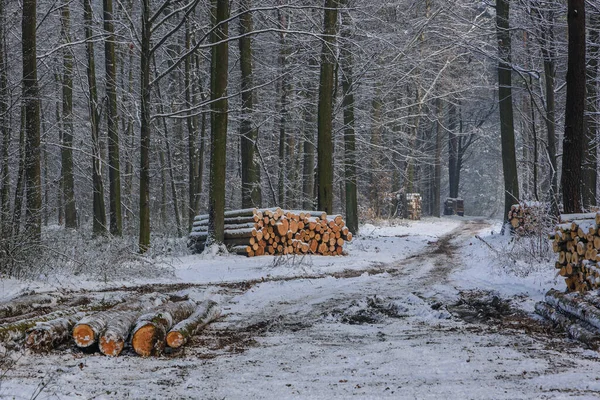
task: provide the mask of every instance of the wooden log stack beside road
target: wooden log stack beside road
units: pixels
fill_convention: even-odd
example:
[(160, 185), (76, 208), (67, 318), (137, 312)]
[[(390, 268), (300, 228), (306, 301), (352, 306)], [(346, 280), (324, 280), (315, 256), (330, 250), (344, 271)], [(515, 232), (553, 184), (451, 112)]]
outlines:
[[(225, 212), (225, 228), (224, 241), (230, 252), (250, 256), (300, 254), (342, 255), (345, 242), (352, 240), (352, 234), (346, 226), (341, 215), (328, 215), (324, 212), (314, 211), (288, 211), (277, 208), (268, 209), (252, 209), (234, 210)], [(208, 235), (208, 215), (200, 215), (195, 218), (192, 231), (189, 236), (189, 246), (196, 252), (203, 252)]]
[(512, 205), (508, 213), (508, 220), (511, 224), (516, 234), (520, 236), (528, 236), (541, 233), (548, 226), (545, 222), (549, 215), (548, 209), (550, 205), (540, 202), (520, 202), (522, 203)]
[(406, 215), (405, 217), (411, 220), (420, 220), (422, 211), (422, 196), (418, 193), (406, 193)]
[(555, 264), (559, 274), (564, 277), (568, 290), (582, 292), (600, 288), (600, 213), (589, 213), (585, 214), (561, 215), (562, 223), (556, 226), (552, 244), (554, 252), (558, 254), (558, 259)]

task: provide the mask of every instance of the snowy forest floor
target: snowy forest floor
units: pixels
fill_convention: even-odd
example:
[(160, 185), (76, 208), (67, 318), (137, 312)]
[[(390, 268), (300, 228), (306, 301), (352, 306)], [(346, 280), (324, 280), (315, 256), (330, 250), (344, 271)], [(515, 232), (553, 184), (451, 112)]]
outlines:
[[(600, 394), (600, 356), (556, 331), (532, 314), (533, 306), (550, 287), (563, 288), (550, 261), (526, 260), (530, 245), (509, 243), (508, 237), (498, 235), (499, 222), (475, 218), (444, 218), (410, 222), (361, 226), (361, 235), (347, 246), (347, 257), (258, 257), (190, 255), (164, 262), (157, 278), (139, 275), (115, 283), (82, 277), (41, 282), (1, 280), (0, 291), (5, 299), (26, 291), (88, 294), (92, 296), (111, 296), (159, 291), (219, 301), (224, 315), (182, 349), (157, 358), (142, 359), (127, 348), (118, 359), (84, 353), (68, 344), (44, 356), (21, 350), (5, 350), (0, 365), (0, 398), (36, 399), (241, 399), (330, 398), (451, 399), (521, 399), (598, 398)], [(510, 250), (516, 260), (504, 255)]]

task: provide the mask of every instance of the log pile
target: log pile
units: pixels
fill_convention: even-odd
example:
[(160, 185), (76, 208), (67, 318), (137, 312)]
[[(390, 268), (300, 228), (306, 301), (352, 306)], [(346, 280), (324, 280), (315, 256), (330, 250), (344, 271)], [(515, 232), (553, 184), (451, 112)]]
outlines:
[(421, 205), (422, 201), (420, 193), (406, 193), (406, 205), (407, 203), (406, 212), (406, 218), (413, 220), (421, 220), (421, 215), (422, 207)]
[(453, 215), (464, 216), (464, 200), (461, 198), (447, 198), (444, 202), (444, 215)]
[(111, 309), (91, 314), (79, 313), (40, 322), (27, 331), (25, 342), (26, 347), (35, 352), (49, 351), (72, 337), (76, 346), (83, 349), (96, 349), (108, 356), (116, 357), (122, 352), (129, 337), (133, 351), (144, 357), (161, 354), (166, 345), (174, 349), (181, 347), (197, 332), (219, 317), (220, 310), (216, 302), (206, 301), (199, 304), (189, 300), (168, 303), (162, 296), (155, 301), (163, 304), (148, 308), (148, 299), (131, 304), (122, 304)]
[(565, 332), (573, 339), (578, 340), (586, 344), (591, 348), (597, 350), (600, 346), (600, 303), (600, 297), (588, 293), (584, 294), (578, 293), (565, 293), (552, 289), (546, 293), (544, 301), (536, 304), (535, 307), (536, 313), (548, 320)]
[[(299, 254), (342, 255), (344, 242), (352, 241), (352, 234), (346, 226), (341, 215), (328, 216), (325, 212), (311, 211), (286, 211), (279, 208), (270, 209), (254, 209), (234, 210), (225, 212), (225, 225), (224, 242), (230, 252), (250, 256)], [(196, 252), (203, 252), (208, 236), (208, 214), (195, 217), (192, 231), (189, 236), (189, 247)]]
[(540, 202), (519, 202), (521, 203), (512, 205), (508, 213), (508, 220), (513, 228), (515, 233), (519, 236), (529, 236), (541, 233), (546, 225), (545, 221), (548, 215), (548, 205)]
[(569, 219), (582, 217), (590, 219), (574, 219), (570, 222), (565, 222), (556, 226), (552, 244), (554, 252), (558, 254), (558, 261), (554, 264), (559, 274), (564, 277), (568, 291), (584, 292), (593, 289), (600, 288), (600, 213), (594, 214), (582, 214), (570, 216), (561, 216), (563, 221)]

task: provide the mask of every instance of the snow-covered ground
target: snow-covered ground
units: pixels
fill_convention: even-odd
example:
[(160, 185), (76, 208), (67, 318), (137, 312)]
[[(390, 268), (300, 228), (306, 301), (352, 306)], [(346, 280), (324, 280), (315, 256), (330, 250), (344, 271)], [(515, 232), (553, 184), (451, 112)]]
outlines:
[[(198, 300), (211, 297), (222, 305), (223, 316), (179, 352), (145, 360), (128, 351), (114, 359), (95, 354), (84, 354), (71, 346), (64, 346), (48, 355), (37, 355), (22, 351), (8, 353), (0, 379), (0, 398), (119, 399), (257, 399), (316, 398), (465, 399), (600, 398), (600, 357), (546, 328), (528, 312), (550, 287), (562, 288), (551, 262), (524, 262), (528, 247), (522, 243), (513, 244), (499, 234), (499, 223), (475, 218), (434, 218), (392, 226), (363, 225), (360, 236), (347, 246), (347, 257), (293, 257), (187, 256), (164, 262), (164, 272), (158, 278), (135, 277), (122, 281), (100, 281), (84, 277), (33, 282), (0, 281), (1, 296), (8, 299), (25, 290), (132, 290), (142, 285), (174, 290)], [(483, 313), (490, 304), (505, 312), (505, 319)]]

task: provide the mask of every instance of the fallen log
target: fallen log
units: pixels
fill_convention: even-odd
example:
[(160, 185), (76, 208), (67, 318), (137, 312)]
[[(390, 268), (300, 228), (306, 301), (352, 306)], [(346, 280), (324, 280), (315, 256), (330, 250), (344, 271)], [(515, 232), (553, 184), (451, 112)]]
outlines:
[[(224, 230), (227, 231), (234, 231), (239, 230), (256, 228), (256, 223), (254, 222), (246, 222), (248, 223), (232, 224), (228, 224), (224, 225)], [(194, 232), (207, 232), (208, 228), (208, 224), (204, 224), (200, 225), (194, 225), (193, 229), (191, 230)]]
[(166, 335), (173, 325), (189, 317), (196, 310), (196, 304), (191, 301), (182, 301), (184, 302), (169, 303), (154, 311), (145, 314), (139, 317), (132, 332), (131, 339), (133, 349), (139, 355), (145, 357), (152, 355), (160, 355), (164, 349), (165, 343)]
[(120, 311), (107, 322), (105, 330), (99, 337), (98, 343), (100, 352), (105, 355), (115, 357), (119, 355), (124, 348), (125, 344), (130, 332), (134, 326), (142, 311)]
[(220, 308), (216, 302), (209, 300), (199, 305), (191, 316), (175, 325), (168, 333), (166, 339), (167, 345), (172, 348), (178, 348), (182, 346), (194, 335), (208, 324), (216, 319), (220, 316)]
[(26, 296), (15, 299), (0, 305), (0, 318), (6, 318), (28, 313), (36, 309), (50, 306), (58, 301), (57, 297), (52, 296), (48, 294), (37, 294), (39, 295)]
[(27, 334), (25, 342), (25, 346), (29, 349), (35, 352), (46, 352), (52, 350), (58, 345), (66, 341), (70, 338), (72, 329), (77, 321), (85, 316), (81, 313), (76, 314), (43, 322), (37, 322), (34, 327), (27, 330)]
[(545, 296), (545, 301), (550, 305), (576, 317), (581, 320), (598, 329), (600, 329), (600, 310), (579, 297), (565, 294), (554, 289), (550, 289)]
[(581, 321), (573, 319), (546, 303), (539, 302), (535, 304), (535, 309), (536, 313), (552, 322), (566, 332), (569, 337), (584, 343), (592, 349), (598, 349), (600, 344), (600, 334), (582, 325)]

